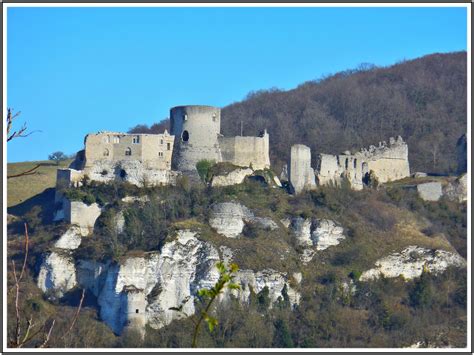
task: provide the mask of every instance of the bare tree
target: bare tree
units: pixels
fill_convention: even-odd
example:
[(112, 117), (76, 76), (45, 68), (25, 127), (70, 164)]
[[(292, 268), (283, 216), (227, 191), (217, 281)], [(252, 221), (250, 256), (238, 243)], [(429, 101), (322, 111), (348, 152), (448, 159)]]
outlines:
[[(7, 137), (7, 142), (8, 142), (15, 138), (23, 138), (28, 136), (39, 131), (33, 131), (26, 134), (27, 128), (26, 123), (24, 123), (19, 130), (13, 131), (13, 120), (18, 117), (21, 113), (21, 111), (16, 112), (18, 113), (13, 114), (11, 108), (8, 108), (7, 113), (6, 123), (7, 131), (6, 133)], [(31, 175), (36, 174), (37, 170), (42, 164), (38, 164), (30, 169), (14, 175), (7, 176), (7, 179), (14, 178), (27, 175)]]
[[(25, 232), (25, 237), (24, 256), (21, 270), (19, 276), (17, 273), (15, 261), (11, 260), (12, 269), (14, 280), (14, 285), (10, 291), (15, 291), (15, 331), (13, 337), (9, 340), (10, 347), (17, 348), (22, 348), (33, 340), (37, 340), (37, 336), (41, 333), (43, 334), (43, 341), (37, 346), (43, 348), (48, 346), (55, 323), (55, 319), (54, 318), (49, 326), (47, 320), (40, 326), (34, 322), (32, 315), (26, 320), (26, 326), (21, 327), (25, 322), (21, 320), (24, 313), (20, 305), (21, 282), (25, 274), (29, 248), (29, 238), (27, 224), (24, 224)], [(74, 326), (78, 318), (83, 302), (85, 294), (85, 290), (83, 288), (81, 298), (75, 314), (71, 321), (68, 330), (58, 339), (63, 339), (66, 335), (70, 333)]]

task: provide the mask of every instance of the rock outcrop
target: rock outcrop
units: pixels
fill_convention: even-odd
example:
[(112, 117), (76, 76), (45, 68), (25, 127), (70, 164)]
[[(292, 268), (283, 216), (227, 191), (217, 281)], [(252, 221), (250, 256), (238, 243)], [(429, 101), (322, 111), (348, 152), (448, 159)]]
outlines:
[(212, 187), (218, 187), (229, 186), (243, 183), (246, 177), (252, 175), (254, 171), (249, 168), (238, 168), (225, 175), (217, 175), (212, 177), (211, 184)]
[(298, 245), (304, 248), (301, 256), (301, 260), (306, 263), (312, 260), (316, 250), (320, 251), (339, 244), (346, 237), (343, 233), (344, 229), (332, 220), (322, 219), (304, 219), (300, 217), (292, 219), (289, 227), (295, 236), (297, 245)]
[(44, 292), (48, 292), (51, 298), (61, 298), (65, 293), (73, 288), (77, 285), (75, 265), (72, 257), (65, 253), (57, 252), (53, 252), (46, 256), (41, 266), (37, 280), (38, 287)]
[(289, 286), (287, 276), (286, 274), (270, 269), (260, 271), (256, 272), (249, 270), (242, 270), (238, 271), (234, 281), (241, 286), (241, 290), (227, 290), (227, 294), (230, 293), (238, 299), (242, 303), (248, 304), (250, 300), (251, 290), (257, 294), (264, 290), (264, 288), (268, 288), (268, 295), (270, 302), (269, 307), (272, 308), (275, 303), (287, 299), (292, 307), (300, 303), (300, 294), (295, 290)]
[(424, 269), (431, 273), (436, 274), (441, 273), (450, 266), (463, 267), (466, 265), (466, 261), (460, 255), (443, 250), (436, 250), (428, 249), (417, 246), (409, 246), (400, 252), (389, 255), (375, 262), (375, 268), (363, 272), (359, 281), (367, 281), (378, 278), (382, 276), (389, 278), (402, 276), (407, 280), (421, 276)]
[(467, 174), (462, 174), (464, 175), (459, 176), (456, 180), (447, 184), (443, 189), (443, 194), (449, 199), (454, 201), (463, 202), (467, 201), (468, 185)]
[(54, 245), (55, 248), (66, 249), (72, 250), (76, 249), (80, 246), (82, 237), (87, 235), (88, 231), (83, 229), (78, 226), (71, 226), (58, 240)]
[(254, 223), (265, 229), (272, 230), (277, 229), (278, 225), (272, 220), (266, 217), (256, 217), (251, 210), (241, 204), (234, 202), (225, 202), (216, 204), (212, 207), (209, 221), (210, 225), (220, 234), (230, 238), (236, 238), (241, 234), (246, 224)]
[(340, 242), (346, 238), (343, 233), (344, 229), (339, 225), (337, 225), (334, 221), (325, 219), (321, 219), (316, 221), (315, 228), (311, 235), (311, 238), (314, 246), (316, 246), (316, 250), (324, 250), (332, 246), (338, 245)]

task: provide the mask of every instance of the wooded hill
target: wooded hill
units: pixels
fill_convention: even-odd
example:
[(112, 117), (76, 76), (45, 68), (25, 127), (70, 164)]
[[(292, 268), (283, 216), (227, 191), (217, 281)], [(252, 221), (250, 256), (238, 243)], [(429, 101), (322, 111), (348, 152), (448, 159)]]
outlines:
[[(311, 147), (314, 160), (316, 153), (340, 153), (346, 150), (354, 151), (394, 136), (401, 135), (409, 145), (409, 155), (411, 170), (445, 174), (454, 173), (457, 167), (456, 144), (459, 137), (467, 131), (467, 55), (465, 51), (445, 54), (432, 54), (414, 60), (404, 61), (389, 67), (378, 67), (366, 64), (354, 69), (306, 82), (292, 90), (284, 91), (277, 89), (262, 90), (249, 93), (244, 100), (224, 107), (222, 111), (222, 133), (227, 136), (239, 135), (242, 121), (244, 135), (254, 135), (266, 127), (270, 135), (271, 162), (277, 173), (289, 157), (291, 145), (301, 143)], [(139, 125), (129, 130), (133, 132), (149, 132), (166, 127), (167, 122), (163, 121), (150, 127)]]

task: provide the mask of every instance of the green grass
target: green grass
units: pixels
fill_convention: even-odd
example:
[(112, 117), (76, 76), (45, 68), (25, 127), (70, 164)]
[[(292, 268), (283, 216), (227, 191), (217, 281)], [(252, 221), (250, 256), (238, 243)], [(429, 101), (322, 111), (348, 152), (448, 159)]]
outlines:
[(12, 207), (24, 202), (33, 197), (43, 192), (45, 189), (54, 187), (56, 182), (56, 172), (58, 168), (67, 168), (72, 161), (73, 160), (68, 160), (61, 162), (58, 167), (55, 163), (49, 161), (36, 161), (16, 163), (11, 163), (7, 164), (7, 176), (15, 175), (28, 170), (39, 164), (43, 164), (37, 169), (35, 174), (15, 178), (7, 179), (7, 207)]

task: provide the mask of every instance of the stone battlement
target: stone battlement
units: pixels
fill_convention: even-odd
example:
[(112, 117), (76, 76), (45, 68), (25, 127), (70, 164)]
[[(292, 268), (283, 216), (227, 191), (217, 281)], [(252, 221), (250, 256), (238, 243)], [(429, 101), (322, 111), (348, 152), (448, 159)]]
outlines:
[(359, 152), (353, 154), (367, 161), (371, 160), (384, 159), (398, 159), (407, 160), (408, 152), (408, 147), (400, 135), (396, 138), (390, 137), (388, 145), (385, 141), (379, 142), (378, 146), (371, 145), (368, 149), (363, 147)]

